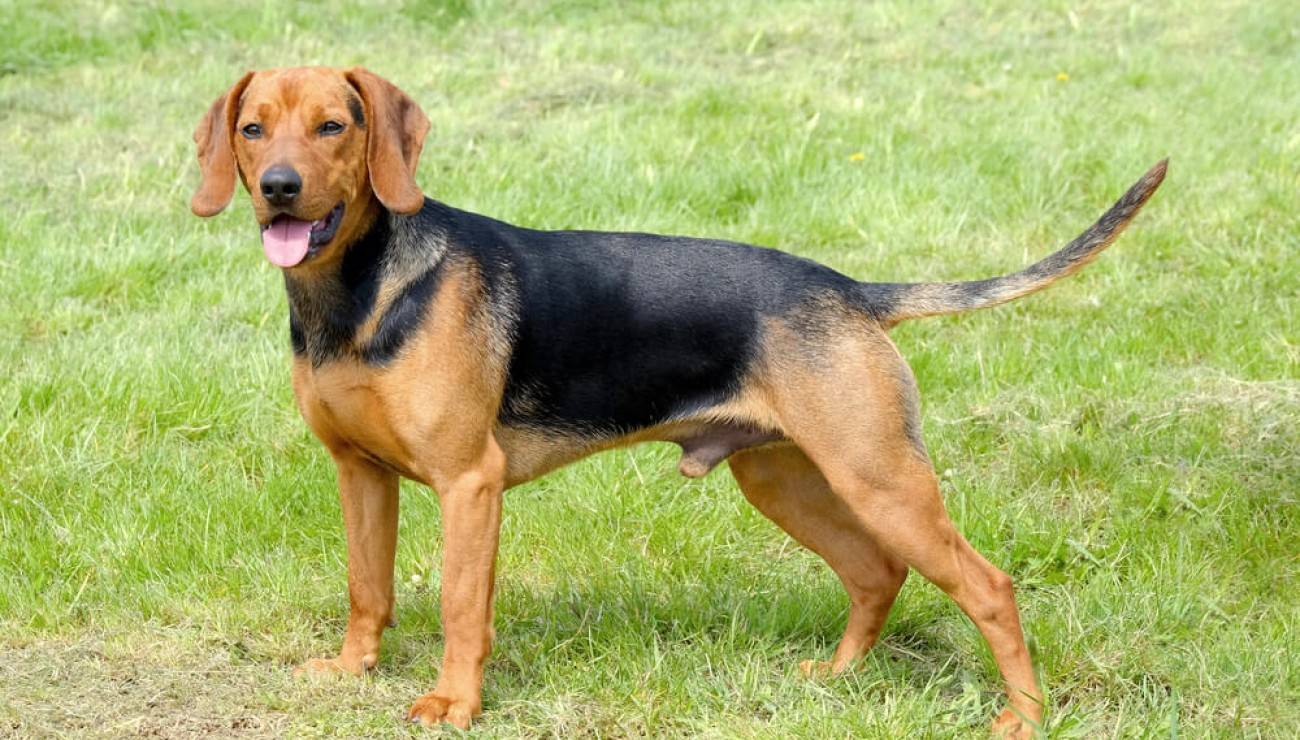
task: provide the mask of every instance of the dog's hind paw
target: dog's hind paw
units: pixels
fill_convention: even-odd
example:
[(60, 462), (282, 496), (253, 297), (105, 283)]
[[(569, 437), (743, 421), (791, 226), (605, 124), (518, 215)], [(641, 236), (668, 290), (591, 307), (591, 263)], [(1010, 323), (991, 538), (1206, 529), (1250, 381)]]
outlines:
[(824, 660), (804, 660), (799, 662), (799, 669), (802, 676), (808, 679), (817, 679), (837, 676), (852, 667), (853, 663), (849, 661), (840, 663)]
[(482, 713), (480, 700), (454, 699), (432, 692), (417, 699), (408, 712), (406, 721), (421, 724), (427, 727), (445, 722), (463, 730), (469, 729), (472, 719)]
[(1035, 736), (1035, 724), (1028, 720), (1015, 710), (1009, 707), (1001, 712), (992, 724), (993, 735), (1001, 740), (1029, 740)]
[(804, 660), (799, 662), (799, 671), (804, 678), (811, 679), (826, 677), (832, 675), (831, 664), (829, 661), (816, 660)]

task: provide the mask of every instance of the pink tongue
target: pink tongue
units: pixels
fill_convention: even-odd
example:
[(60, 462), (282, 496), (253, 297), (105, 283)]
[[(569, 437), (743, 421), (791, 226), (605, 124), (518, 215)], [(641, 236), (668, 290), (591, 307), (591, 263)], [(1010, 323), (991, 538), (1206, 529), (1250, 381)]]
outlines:
[(301, 262), (309, 249), (311, 222), (294, 219), (286, 216), (279, 216), (273, 220), (270, 226), (262, 232), (264, 252), (269, 261), (280, 267), (291, 267)]

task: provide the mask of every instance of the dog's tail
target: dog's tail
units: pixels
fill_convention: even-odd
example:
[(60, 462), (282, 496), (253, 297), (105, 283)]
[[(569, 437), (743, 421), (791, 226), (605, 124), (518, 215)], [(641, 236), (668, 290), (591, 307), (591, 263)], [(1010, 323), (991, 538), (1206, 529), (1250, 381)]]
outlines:
[(1165, 177), (1168, 158), (1157, 163), (1138, 181), (1093, 225), (1060, 250), (1016, 273), (977, 281), (938, 283), (863, 283), (870, 310), (888, 327), (904, 320), (928, 316), (957, 313), (998, 305), (1035, 292), (1077, 271), (1096, 257), (1117, 238), (1159, 186)]

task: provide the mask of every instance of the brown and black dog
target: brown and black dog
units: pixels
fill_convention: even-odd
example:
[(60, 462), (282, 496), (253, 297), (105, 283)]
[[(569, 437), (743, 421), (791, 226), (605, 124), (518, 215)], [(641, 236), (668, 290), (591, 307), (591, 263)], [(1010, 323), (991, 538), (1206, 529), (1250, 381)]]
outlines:
[(1055, 254), (1009, 276), (964, 283), (864, 283), (786, 253), (729, 242), (643, 234), (529, 230), (458, 210), (423, 196), (414, 176), (429, 122), (417, 104), (390, 83), (363, 69), (298, 68), (247, 73), (212, 105), (194, 133), (203, 177), (191, 209), (210, 217), (230, 203), (238, 175), (251, 195), (267, 258), (282, 268), (289, 300), (294, 390), (300, 411), (336, 463), (347, 540), (350, 615), (340, 654), (304, 664), (300, 671), (361, 673), (377, 664), (382, 632), (391, 619), (399, 476), (422, 482), (438, 493), (445, 526), (441, 606), (446, 645), (437, 686), (410, 707), (410, 720), (467, 727), (481, 711), (480, 686), (493, 638), (494, 571), (504, 490), (600, 450), (654, 439), (681, 445), (681, 473), (701, 477), (725, 459), (749, 502), (834, 568), (851, 598), (847, 627), (830, 661), (803, 662), (804, 672), (842, 672), (872, 647), (910, 567), (951, 595), (986, 638), (1006, 685), (1010, 704), (993, 724), (1004, 735), (1028, 736), (1042, 719), (1042, 697), (1024, 640), (1010, 579), (967, 544), (948, 518), (921, 436), (916, 382), (885, 331), (902, 320), (993, 306), (1041, 289), (1091, 261), (1116, 238), (1160, 184), (1167, 164), (1153, 166), (1099, 221)]

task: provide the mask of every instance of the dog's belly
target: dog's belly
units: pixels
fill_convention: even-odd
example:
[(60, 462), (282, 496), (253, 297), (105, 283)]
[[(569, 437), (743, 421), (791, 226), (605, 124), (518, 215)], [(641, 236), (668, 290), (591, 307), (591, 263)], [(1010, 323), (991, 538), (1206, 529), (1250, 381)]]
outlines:
[(496, 429), (496, 438), (507, 458), (507, 486), (513, 486), (536, 478), (555, 469), (597, 452), (642, 442), (655, 441), (675, 442), (683, 449), (678, 471), (686, 477), (702, 477), (735, 452), (785, 440), (784, 436), (779, 432), (744, 423), (700, 420), (693, 420), (656, 426), (625, 435), (602, 437), (583, 437), (563, 430), (501, 425)]

